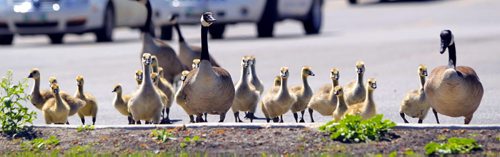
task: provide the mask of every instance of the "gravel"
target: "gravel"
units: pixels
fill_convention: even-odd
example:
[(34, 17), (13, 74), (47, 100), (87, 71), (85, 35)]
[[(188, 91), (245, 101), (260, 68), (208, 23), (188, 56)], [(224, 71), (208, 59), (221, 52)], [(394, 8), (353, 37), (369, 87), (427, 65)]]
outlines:
[[(189, 128), (178, 127), (168, 129), (173, 135), (166, 143), (153, 139), (150, 135), (153, 129), (99, 129), (79, 132), (75, 129), (67, 128), (33, 128), (34, 133), (38, 137), (48, 138), (53, 135), (60, 139), (60, 144), (52, 149), (64, 152), (75, 146), (90, 146), (90, 151), (96, 153), (105, 153), (118, 154), (138, 152), (149, 152), (156, 153), (161, 152), (178, 153), (183, 152), (208, 154), (210, 156), (224, 154), (246, 155), (279, 154), (283, 155), (288, 154), (311, 155), (323, 153), (333, 154), (338, 153), (350, 155), (387, 154), (396, 151), (401, 154), (408, 150), (423, 154), (425, 144), (431, 141), (443, 141), (449, 137), (463, 137), (474, 138), (483, 146), (484, 150), (472, 154), (480, 156), (489, 155), (498, 156), (500, 152), (500, 130), (496, 129), (467, 130), (463, 129), (395, 129), (391, 131), (400, 137), (390, 141), (359, 143), (344, 143), (330, 140), (328, 135), (311, 128), (247, 128), (225, 127), (216, 128), (210, 127)], [(28, 139), (20, 138), (13, 139), (5, 136), (0, 136), (0, 152), (4, 153), (21, 151), (20, 144)], [(196, 142), (185, 142), (185, 138), (199, 136), (200, 140)], [(186, 143), (186, 147), (181, 147), (182, 143)]]

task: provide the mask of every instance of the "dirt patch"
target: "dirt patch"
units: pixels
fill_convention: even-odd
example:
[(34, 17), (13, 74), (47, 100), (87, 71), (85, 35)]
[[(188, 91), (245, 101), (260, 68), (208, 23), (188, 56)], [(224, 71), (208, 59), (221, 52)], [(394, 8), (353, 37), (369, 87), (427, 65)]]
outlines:
[[(448, 137), (463, 137), (474, 138), (484, 147), (484, 151), (476, 152), (476, 155), (496, 154), (500, 153), (500, 130), (465, 130), (459, 129), (455, 130), (445, 129), (396, 129), (392, 131), (400, 137), (391, 141), (373, 142), (354, 144), (348, 144), (330, 140), (327, 135), (314, 129), (304, 128), (265, 128), (258, 129), (236, 128), (205, 128), (182, 128), (168, 129), (172, 134), (171, 138), (164, 143), (153, 139), (150, 135), (151, 129), (132, 130), (128, 129), (101, 129), (79, 132), (75, 129), (59, 128), (35, 128), (36, 136), (46, 138), (53, 135), (60, 139), (60, 144), (54, 148), (63, 152), (77, 146), (88, 146), (90, 151), (97, 153), (106, 153), (119, 154), (146, 151), (157, 153), (162, 152), (199, 152), (216, 154), (260, 155), (264, 152), (268, 154), (295, 154), (342, 153), (350, 155), (382, 154), (388, 154), (395, 151), (402, 153), (408, 150), (423, 154), (425, 144), (431, 141), (443, 141)], [(26, 139), (13, 139), (5, 137), (0, 137), (0, 152), (6, 153), (10, 152), (21, 151), (20, 143)], [(186, 142), (185, 138), (192, 138), (197, 136), (201, 139), (195, 141)]]

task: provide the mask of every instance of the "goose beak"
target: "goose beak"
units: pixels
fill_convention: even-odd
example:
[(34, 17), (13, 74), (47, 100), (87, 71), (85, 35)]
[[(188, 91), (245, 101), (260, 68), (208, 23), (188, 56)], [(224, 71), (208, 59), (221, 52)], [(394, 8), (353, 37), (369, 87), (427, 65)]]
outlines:
[(440, 54), (443, 54), (446, 50), (448, 46), (446, 46), (448, 45), (443, 42), (445, 41), (442, 41), (441, 44)]
[(31, 72), (28, 77), (29, 78), (33, 78), (33, 74)]

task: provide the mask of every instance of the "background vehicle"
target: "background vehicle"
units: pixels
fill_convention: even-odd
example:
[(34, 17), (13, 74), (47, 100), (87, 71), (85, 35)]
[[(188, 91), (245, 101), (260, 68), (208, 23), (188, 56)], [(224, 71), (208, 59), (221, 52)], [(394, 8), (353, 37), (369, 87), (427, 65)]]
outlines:
[(302, 22), (306, 34), (317, 34), (320, 32), (322, 20), (322, 12), (323, 0), (152, 0), (153, 20), (155, 26), (161, 29), (161, 38), (167, 40), (172, 39), (172, 28), (168, 22), (173, 13), (178, 15), (178, 22), (181, 24), (198, 24), (200, 14), (206, 11), (212, 11), (217, 19), (217, 23), (212, 26), (210, 32), (212, 38), (223, 38), (224, 31), (227, 24), (234, 24), (244, 22), (256, 23), (257, 27), (258, 37), (272, 37), (274, 29), (275, 22), (287, 19), (297, 20)]
[(90, 32), (95, 34), (97, 42), (107, 42), (112, 41), (114, 27), (143, 27), (147, 18), (146, 0), (0, 0), (0, 45), (11, 45), (15, 35), (48, 35), (52, 44), (58, 44), (63, 42), (64, 35), (68, 33), (81, 34)]

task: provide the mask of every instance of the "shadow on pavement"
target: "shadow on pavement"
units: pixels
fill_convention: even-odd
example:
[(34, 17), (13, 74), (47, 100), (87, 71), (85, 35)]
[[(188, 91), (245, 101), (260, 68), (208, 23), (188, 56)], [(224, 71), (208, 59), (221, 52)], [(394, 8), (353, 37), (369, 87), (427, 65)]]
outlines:
[(423, 3), (440, 2), (444, 2), (444, 0), (379, 0), (381, 1), (376, 1), (363, 3), (359, 3), (355, 5), (350, 5), (353, 6), (364, 6), (381, 5), (385, 5), (398, 4), (402, 4)]

